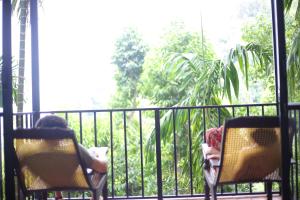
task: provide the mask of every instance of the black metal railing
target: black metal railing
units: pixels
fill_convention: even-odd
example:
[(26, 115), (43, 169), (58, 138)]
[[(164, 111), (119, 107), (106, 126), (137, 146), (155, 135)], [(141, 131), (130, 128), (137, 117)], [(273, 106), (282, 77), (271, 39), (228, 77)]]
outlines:
[(300, 197), (299, 188), (300, 184), (299, 181), (299, 177), (300, 151), (300, 137), (299, 133), (300, 127), (300, 104), (290, 104), (288, 107), (289, 113), (289, 117), (294, 120), (295, 124), (295, 132), (294, 137), (292, 143), (293, 141), (292, 155), (293, 153), (291, 168), (291, 178), (290, 183), (291, 181), (291, 187), (294, 200), (295, 199), (299, 199)]
[[(48, 114), (58, 114), (68, 121), (70, 128), (75, 130), (78, 141), (87, 147), (96, 146), (108, 146), (110, 160), (108, 185), (109, 189), (109, 196), (114, 199), (132, 199), (182, 197), (204, 197), (204, 181), (201, 168), (202, 156), (199, 146), (204, 139), (203, 134), (209, 128), (219, 126), (223, 123), (225, 119), (242, 116), (277, 115), (277, 104), (250, 104), (245, 105), (202, 106), (188, 107), (150, 108), (124, 109), (82, 110), (40, 112), (41, 117)], [(219, 187), (218, 192), (222, 195), (261, 194), (266, 192), (263, 183), (251, 183), (247, 184), (237, 184)], [(299, 140), (298, 131), (294, 138), (293, 153), (294, 163), (291, 170), (292, 176), (291, 184), (293, 192), (298, 199), (299, 194), (298, 187)], [(19, 127), (28, 128), (33, 127), (33, 113), (14, 113), (15, 128)], [(297, 130), (299, 130), (299, 124), (300, 108), (292, 108), (290, 114), (297, 122)], [(89, 196), (85, 193), (68, 193), (65, 197), (82, 198)], [(280, 187), (275, 184), (273, 192), (278, 193)], [(2, 145), (2, 119), (0, 123), (1, 137)], [(1, 183), (4, 175), (1, 167)], [(3, 184), (1, 184), (1, 196), (3, 194)], [(3, 168), (3, 160), (1, 156), (1, 165)]]

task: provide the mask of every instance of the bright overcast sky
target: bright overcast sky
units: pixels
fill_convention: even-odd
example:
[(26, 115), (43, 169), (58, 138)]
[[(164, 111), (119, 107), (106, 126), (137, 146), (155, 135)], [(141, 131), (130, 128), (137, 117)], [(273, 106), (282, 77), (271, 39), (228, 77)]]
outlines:
[[(151, 45), (155, 44), (165, 28), (173, 21), (178, 20), (184, 21), (190, 30), (201, 30), (201, 15), (202, 15), (205, 34), (216, 44), (223, 35), (229, 41), (237, 42), (240, 25), (237, 16), (238, 8), (241, 3), (248, 0), (230, 0), (226, 1), (214, 0), (112, 0), (105, 1), (92, 0), (44, 0), (39, 12), (40, 72), (41, 110), (76, 109), (90, 109), (107, 108), (107, 103), (114, 90), (114, 82), (113, 77), (114, 67), (110, 64), (116, 38), (121, 35), (124, 28), (130, 26), (136, 27), (143, 36), (146, 42)], [(13, 31), (17, 40), (17, 31)], [(27, 62), (27, 70), (31, 64)], [(28, 41), (27, 47), (31, 46)], [(29, 90), (28, 96), (32, 95)]]

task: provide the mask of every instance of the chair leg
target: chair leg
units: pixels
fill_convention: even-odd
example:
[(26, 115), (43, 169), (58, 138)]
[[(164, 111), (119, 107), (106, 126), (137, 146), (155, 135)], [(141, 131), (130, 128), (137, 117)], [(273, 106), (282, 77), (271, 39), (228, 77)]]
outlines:
[(272, 200), (272, 182), (271, 181), (267, 181), (266, 184), (267, 199), (268, 200)]
[(100, 197), (99, 192), (95, 191), (93, 191), (93, 200), (100, 200)]
[(47, 192), (38, 192), (36, 193), (35, 194), (36, 198), (39, 200), (47, 200), (48, 194)]
[(210, 189), (208, 184), (206, 180), (205, 181), (205, 186), (204, 184), (205, 189), (204, 187), (205, 191), (205, 200), (210, 200)]
[(212, 199), (215, 200), (217, 200), (217, 196), (216, 192), (217, 188), (216, 186), (212, 186), (211, 191), (212, 195)]
[(103, 187), (102, 193), (103, 199), (103, 200), (107, 200), (108, 198), (108, 188), (107, 181), (106, 181)]

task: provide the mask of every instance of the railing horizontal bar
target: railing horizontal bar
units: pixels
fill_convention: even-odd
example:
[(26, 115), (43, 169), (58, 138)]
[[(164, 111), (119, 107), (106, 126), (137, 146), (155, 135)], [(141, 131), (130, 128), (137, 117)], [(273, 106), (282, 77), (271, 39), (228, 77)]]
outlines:
[[(71, 113), (75, 113), (79, 112), (83, 113), (88, 112), (110, 112), (137, 111), (151, 111), (159, 109), (160, 110), (187, 109), (191, 109), (214, 108), (224, 108), (241, 107), (245, 107), (249, 106), (250, 107), (269, 106), (274, 106), (278, 104), (274, 103), (270, 103), (264, 104), (261, 103), (257, 104), (248, 104), (228, 105), (217, 105), (197, 106), (188, 106), (168, 107), (159, 108), (161, 107), (138, 108), (134, 108), (114, 109), (105, 109), (85, 110), (69, 110), (49, 111), (41, 111), (40, 114), (55, 113), (64, 113), (66, 112)], [(25, 112), (23, 114), (29, 114), (32, 112)], [(22, 114), (20, 113), (13, 113), (16, 114)], [(2, 114), (3, 113), (0, 113), (0, 117)], [(300, 109), (300, 104), (299, 107)]]
[(288, 106), (288, 110), (292, 110), (295, 109), (299, 110), (300, 108), (300, 103), (289, 103)]

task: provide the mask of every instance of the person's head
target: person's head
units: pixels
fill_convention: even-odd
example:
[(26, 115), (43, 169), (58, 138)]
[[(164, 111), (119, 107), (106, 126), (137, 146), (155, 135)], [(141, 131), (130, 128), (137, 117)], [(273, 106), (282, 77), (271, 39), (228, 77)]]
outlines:
[(36, 123), (35, 126), (37, 128), (68, 128), (68, 124), (67, 124), (66, 120), (61, 117), (54, 115), (48, 115), (44, 117), (39, 119)]
[(264, 128), (259, 128), (257, 129), (251, 133), (251, 137), (253, 138), (254, 142), (261, 146), (267, 146), (273, 144), (277, 141), (276, 133), (274, 129)]

